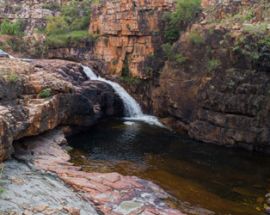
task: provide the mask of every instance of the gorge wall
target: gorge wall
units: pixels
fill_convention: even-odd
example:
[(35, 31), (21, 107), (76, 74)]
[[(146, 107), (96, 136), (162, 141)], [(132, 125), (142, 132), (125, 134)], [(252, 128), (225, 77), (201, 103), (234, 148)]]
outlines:
[[(269, 85), (270, 77), (267, 71), (270, 71), (269, 60), (269, 2), (257, 0), (229, 1), (202, 1), (202, 10), (201, 18), (182, 32), (180, 38), (173, 46), (172, 50), (175, 56), (180, 56), (184, 60), (178, 63), (176, 59), (167, 60), (164, 67), (160, 69), (160, 74), (155, 75), (158, 79), (149, 74), (145, 66), (149, 66), (147, 57), (152, 56), (163, 43), (160, 31), (162, 25), (161, 14), (174, 8), (172, 2), (158, 1), (157, 5), (147, 1), (140, 1), (132, 2), (122, 0), (113, 2), (103, 1), (94, 11), (89, 31), (101, 34), (94, 52), (97, 58), (104, 61), (109, 68), (106, 73), (112, 76), (125, 76), (125, 70), (128, 66), (129, 75), (141, 79), (137, 82), (124, 84), (146, 109), (161, 117), (165, 123), (177, 130), (186, 133), (197, 140), (230, 146), (239, 146), (257, 150), (267, 150), (269, 143), (270, 128), (266, 119), (269, 119)], [(150, 11), (155, 8), (155, 12)]]
[(25, 32), (29, 35), (33, 34), (33, 33), (39, 29), (43, 28), (46, 24), (46, 19), (48, 16), (52, 16), (57, 14), (57, 9), (55, 6), (53, 9), (53, 5), (61, 5), (61, 4), (66, 1), (60, 0), (34, 0), (36, 1), (30, 0), (21, 1), (19, 0), (11, 0), (7, 1), (5, 0), (1, 0), (0, 3), (0, 21), (4, 20), (5, 19), (15, 20), (19, 20), (24, 23), (23, 24), (25, 27)]
[[(165, 27), (164, 15), (175, 10), (175, 0), (159, 0), (155, 1), (145, 0), (102, 0), (97, 4), (93, 5), (89, 30), (89, 34), (98, 36), (96, 42), (87, 47), (83, 44), (76, 50), (69, 47), (63, 47), (49, 50), (47, 57), (54, 58), (70, 58), (85, 62), (94, 61), (96, 69), (108, 77), (119, 80), (127, 89), (141, 104), (145, 110), (162, 118), (165, 123), (175, 129), (188, 134), (198, 140), (225, 145), (238, 145), (259, 150), (268, 147), (269, 127), (267, 120), (269, 116), (268, 111), (269, 89), (269, 53), (270, 5), (268, 1), (262, 0), (228, 0), (224, 1), (214, 0), (203, 0), (201, 12), (198, 17), (180, 29), (180, 37), (171, 47), (169, 58), (162, 48), (165, 43), (164, 32)], [(17, 10), (16, 7), (9, 8), (7, 2), (0, 12), (1, 17), (27, 17), (32, 22), (41, 23), (47, 14), (57, 15), (57, 10), (47, 9), (45, 5), (52, 1), (14, 1), (14, 5), (19, 5)], [(29, 32), (35, 28), (30, 26)]]
[(269, 146), (269, 126), (266, 119), (269, 119), (269, 73), (270, 69), (269, 60), (270, 46), (269, 3), (262, 1), (248, 1), (236, 2), (232, 1), (226, 4), (215, 4), (216, 9), (212, 12), (205, 8), (205, 18), (200, 23), (196, 23), (186, 30), (175, 44), (173, 50), (175, 54), (179, 54), (184, 57), (185, 61), (180, 63), (175, 60), (168, 60), (160, 75), (159, 87), (152, 90), (153, 106), (154, 112), (158, 115), (166, 118), (167, 122), (175, 128), (185, 132), (197, 140), (229, 146), (239, 146), (251, 149), (266, 151)]
[(100, 35), (94, 49), (95, 57), (105, 62), (108, 66), (110, 73), (117, 76), (126, 75), (138, 77), (144, 79), (149, 77), (147, 70), (146, 59), (150, 56), (154, 54), (155, 50), (159, 47), (162, 42), (161, 33), (160, 33), (163, 14), (173, 9), (174, 5), (174, 0), (164, 0), (152, 1), (148, 0), (144, 1), (122, 0), (116, 0), (112, 1), (101, 1), (101, 3), (93, 9), (93, 12), (89, 32)]

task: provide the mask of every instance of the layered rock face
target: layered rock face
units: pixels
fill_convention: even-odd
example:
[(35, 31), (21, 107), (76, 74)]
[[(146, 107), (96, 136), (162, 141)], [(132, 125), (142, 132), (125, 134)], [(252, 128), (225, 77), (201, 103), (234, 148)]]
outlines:
[[(238, 145), (257, 150), (268, 147), (270, 141), (267, 141), (269, 126), (265, 119), (269, 118), (268, 109), (268, 85), (269, 77), (267, 71), (269, 71), (269, 48), (263, 38), (269, 38), (269, 2), (259, 0), (225, 1), (207, 0), (202, 1), (203, 13), (197, 24), (190, 26), (174, 45), (174, 52), (184, 57), (185, 63), (180, 63), (167, 61), (160, 74), (158, 84), (153, 80), (136, 84), (126, 84), (127, 88), (140, 102), (148, 110), (163, 118), (165, 122), (177, 130), (185, 132), (195, 139), (229, 146)], [(94, 11), (90, 28), (90, 32), (100, 34), (100, 38), (96, 45), (94, 52), (97, 57), (109, 65), (108, 73), (120, 76), (129, 75), (143, 79), (151, 78), (155, 76), (148, 76), (146, 66), (146, 58), (156, 51), (156, 47), (162, 45), (160, 26), (162, 14), (174, 7), (172, 1), (103, 1)]]
[[(153, 108), (156, 114), (165, 118), (165, 122), (180, 131), (185, 132), (197, 140), (229, 146), (239, 146), (254, 150), (268, 151), (270, 146), (269, 137), (270, 127), (268, 122), (270, 117), (269, 113), (270, 67), (270, 48), (268, 42), (270, 34), (267, 22), (267, 16), (263, 15), (261, 19), (257, 18), (257, 13), (242, 23), (238, 21), (246, 17), (244, 12), (219, 22), (207, 24), (209, 16), (201, 24), (195, 24), (185, 32), (174, 46), (174, 51), (183, 55), (186, 59), (184, 63), (168, 61), (160, 76), (160, 86), (154, 90), (152, 95), (153, 101)], [(244, 10), (260, 11), (264, 15), (266, 10), (262, 10), (257, 0), (257, 4)]]
[(118, 76), (125, 75), (129, 75), (147, 79), (148, 75), (144, 71), (147, 66), (145, 63), (146, 59), (153, 54), (157, 46), (159, 46), (161, 42), (160, 33), (159, 34), (161, 20), (164, 12), (172, 10), (174, 0), (160, 0), (156, 1), (144, 0), (137, 1), (129, 0), (114, 0), (112, 1), (102, 1), (98, 6), (94, 8), (90, 26), (90, 31), (91, 33), (100, 35), (94, 50), (95, 56), (99, 59), (105, 61), (109, 68), (109, 72)]
[(249, 10), (252, 7), (258, 5), (258, 7), (253, 7), (255, 8), (251, 9), (256, 16), (257, 20), (261, 21), (264, 19), (268, 21), (270, 20), (269, 13), (269, 2), (268, 2), (264, 0), (227, 0), (223, 1), (215, 0), (203, 0), (202, 3), (202, 7), (206, 9), (212, 8), (211, 13), (212, 16), (216, 19), (220, 19), (228, 17), (230, 15), (235, 15), (240, 12), (240, 11), (245, 9)]
[(56, 14), (57, 12), (55, 5), (60, 5), (65, 1), (61, 0), (27, 0), (23, 1), (19, 0), (4, 0), (0, 1), (0, 20), (8, 19), (13, 20), (20, 20), (25, 26), (25, 32), (29, 35), (33, 34), (33, 33), (35, 29), (44, 28), (44, 27), (46, 23), (46, 17), (51, 16)]
[(12, 59), (0, 59), (0, 161), (8, 157), (12, 151), (12, 142), (27, 136), (34, 136), (61, 125), (90, 126), (98, 119), (105, 116), (119, 115), (122, 111), (122, 104), (120, 99), (109, 86), (103, 83), (89, 81), (83, 71), (82, 67), (78, 64), (66, 61), (48, 60), (34, 61), (30, 63)]

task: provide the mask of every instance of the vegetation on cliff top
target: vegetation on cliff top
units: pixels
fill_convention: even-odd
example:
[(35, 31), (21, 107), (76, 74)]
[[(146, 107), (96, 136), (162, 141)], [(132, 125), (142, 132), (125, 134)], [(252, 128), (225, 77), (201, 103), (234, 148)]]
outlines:
[(95, 36), (88, 34), (88, 28), (90, 20), (92, 0), (72, 0), (62, 5), (56, 2), (47, 3), (43, 5), (43, 9), (47, 9), (55, 12), (58, 11), (56, 16), (47, 17), (46, 26), (36, 29), (35, 34), (35, 38), (30, 40), (26, 37), (24, 37), (24, 25), (21, 21), (15, 20), (12, 21), (8, 20), (4, 20), (0, 25), (0, 34), (7, 35), (11, 35), (5, 40), (0, 42), (0, 48), (7, 50), (11, 49), (16, 52), (25, 53), (30, 53), (32, 57), (40, 57), (46, 55), (46, 54), (50, 48), (75, 47), (87, 44), (88, 45), (95, 41)]
[(13, 22), (6, 19), (6, 20), (3, 21), (0, 25), (0, 34), (7, 35), (22, 35), (23, 33), (23, 27), (22, 22), (18, 21), (15, 21)]
[(177, 0), (176, 3), (176, 10), (172, 12), (166, 13), (164, 16), (165, 26), (165, 30), (164, 35), (166, 42), (167, 42), (171, 43), (176, 41), (179, 37), (180, 33), (181, 30), (185, 30), (185, 27), (191, 23), (197, 16), (199, 13), (201, 9), (201, 0), (188, 0), (190, 1), (182, 0)]
[(47, 39), (46, 43), (48, 47), (55, 48), (60, 47), (75, 46), (82, 42), (90, 42), (94, 40), (94, 36), (88, 34), (88, 28), (90, 20), (90, 16), (91, 12), (90, 9), (91, 4), (91, 0), (77, 1), (79, 0), (72, 0), (72, 1), (60, 8), (61, 15), (57, 16), (49, 17), (45, 31), (47, 35)]

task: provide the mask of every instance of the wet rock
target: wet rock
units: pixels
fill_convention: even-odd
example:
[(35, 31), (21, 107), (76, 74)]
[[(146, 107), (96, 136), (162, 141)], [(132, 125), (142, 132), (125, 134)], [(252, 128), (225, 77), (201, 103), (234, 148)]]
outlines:
[[(149, 181), (144, 180), (133, 176), (124, 176), (117, 173), (90, 173), (82, 171), (80, 167), (75, 166), (69, 162), (70, 158), (66, 151), (58, 144), (65, 138), (61, 130), (55, 130), (43, 135), (29, 139), (24, 140), (19, 143), (15, 144), (15, 153), (17, 158), (26, 162), (32, 165), (39, 170), (56, 174), (64, 182), (75, 190), (79, 192), (82, 198), (94, 203), (98, 210), (102, 211), (105, 214), (139, 214), (145, 211), (156, 211), (155, 214), (170, 214), (179, 215), (184, 214), (179, 211), (172, 209), (164, 202), (170, 196), (158, 186)], [(81, 207), (64, 207), (63, 209), (67, 211), (71, 214), (79, 214), (78, 209)], [(27, 145), (27, 149), (22, 148)]]
[[(0, 62), (0, 162), (9, 157), (12, 151), (12, 142), (22, 138), (39, 134), (55, 128), (60, 125), (83, 126), (89, 126), (94, 124), (99, 118), (116, 115), (121, 115), (122, 111), (122, 103), (120, 99), (107, 84), (88, 80), (80, 64), (67, 61), (55, 60), (37, 60), (29, 62), (24, 62), (17, 59), (1, 59)], [(98, 111), (94, 108), (97, 104), (101, 107)]]

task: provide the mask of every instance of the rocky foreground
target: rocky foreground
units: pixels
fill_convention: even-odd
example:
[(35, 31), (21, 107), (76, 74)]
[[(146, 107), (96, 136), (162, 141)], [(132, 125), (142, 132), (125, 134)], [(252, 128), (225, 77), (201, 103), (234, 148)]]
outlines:
[(34, 171), (28, 166), (26, 164), (15, 161), (7, 161), (5, 165), (1, 184), (4, 185), (4, 191), (1, 195), (0, 202), (0, 214), (14, 215), (25, 214), (46, 214), (44, 215), (55, 214), (59, 215), (70, 214), (93, 215), (98, 214), (92, 204), (84, 200), (77, 194), (66, 186), (63, 182), (56, 178), (55, 176), (36, 171)]
[[(40, 207), (40, 199), (44, 198), (46, 202), (50, 202), (52, 198), (51, 194), (48, 196), (43, 196), (43, 191), (47, 193), (51, 190), (55, 192), (54, 188), (45, 184), (45, 188), (42, 188), (41, 192), (37, 192), (35, 188), (37, 183), (43, 183), (48, 178), (57, 176), (66, 184), (70, 186), (74, 190), (79, 192), (79, 197), (89, 202), (90, 206), (85, 208), (84, 201), (80, 200), (75, 204), (71, 204), (71, 200), (75, 198), (72, 194), (72, 190), (68, 190), (66, 202), (61, 203), (61, 196), (65, 193), (61, 192), (55, 196), (56, 202), (51, 205), (53, 210), (58, 214), (62, 211), (71, 208), (66, 214), (84, 214), (85, 210), (89, 214), (96, 214), (88, 208), (93, 204), (99, 213), (114, 215), (128, 214), (132, 215), (139, 214), (152, 215), (156, 214), (167, 215), (179, 215), (184, 214), (179, 211), (169, 208), (164, 200), (168, 199), (169, 195), (159, 187), (151, 182), (132, 176), (124, 176), (117, 173), (89, 173), (81, 171), (79, 167), (75, 166), (69, 162), (70, 157), (64, 148), (66, 140), (62, 130), (54, 130), (43, 135), (20, 141), (15, 143), (15, 154), (16, 158), (31, 167), (32, 174), (28, 167), (19, 168), (17, 171), (24, 171), (28, 169), (30, 177), (36, 178), (31, 186), (33, 188), (26, 189), (30, 184), (24, 184), (24, 177), (25, 173), (17, 179), (23, 185), (18, 192), (18, 196), (11, 194), (9, 190), (5, 196), (9, 207), (9, 212), (18, 212), (18, 210), (22, 210), (25, 204), (30, 204), (30, 214)], [(29, 203), (29, 192), (35, 196), (34, 201)], [(44, 175), (41, 181), (36, 175), (43, 171)], [(12, 206), (11, 202), (18, 202), (21, 204), (16, 204)], [(26, 195), (25, 201), (20, 197)], [(45, 212), (48, 209), (43, 207)], [(11, 186), (7, 185), (8, 190)], [(7, 166), (9, 170), (10, 163)], [(53, 183), (59, 184), (58, 181)], [(44, 190), (47, 186), (48, 190)], [(25, 188), (25, 192), (19, 192), (24, 190)]]
[(15, 59), (0, 59), (0, 162), (9, 157), (12, 152), (12, 142), (28, 136), (34, 136), (55, 128), (60, 125), (77, 126), (89, 126), (96, 122), (97, 119), (107, 116), (118, 115), (122, 114), (122, 103), (120, 99), (114, 92), (111, 87), (103, 83), (89, 81), (84, 73), (81, 65), (73, 62), (56, 60), (45, 60), (26, 62)]
[(170, 196), (155, 184), (132, 176), (123, 176), (117, 173), (102, 174), (98, 173), (85, 173), (68, 161), (71, 159), (62, 146), (66, 144), (65, 135), (83, 128), (91, 126), (103, 117), (118, 116), (122, 114), (122, 102), (109, 85), (99, 82), (89, 81), (84, 73), (81, 65), (73, 62), (56, 60), (38, 60), (0, 59), (0, 161), (7, 159), (13, 154), (17, 160), (4, 163), (4, 171), (2, 176), (4, 193), (1, 197), (0, 204), (1, 213), (6, 214), (95, 214), (99, 213), (110, 214), (170, 214), (175, 215), (183, 213), (168, 207), (164, 201)]

